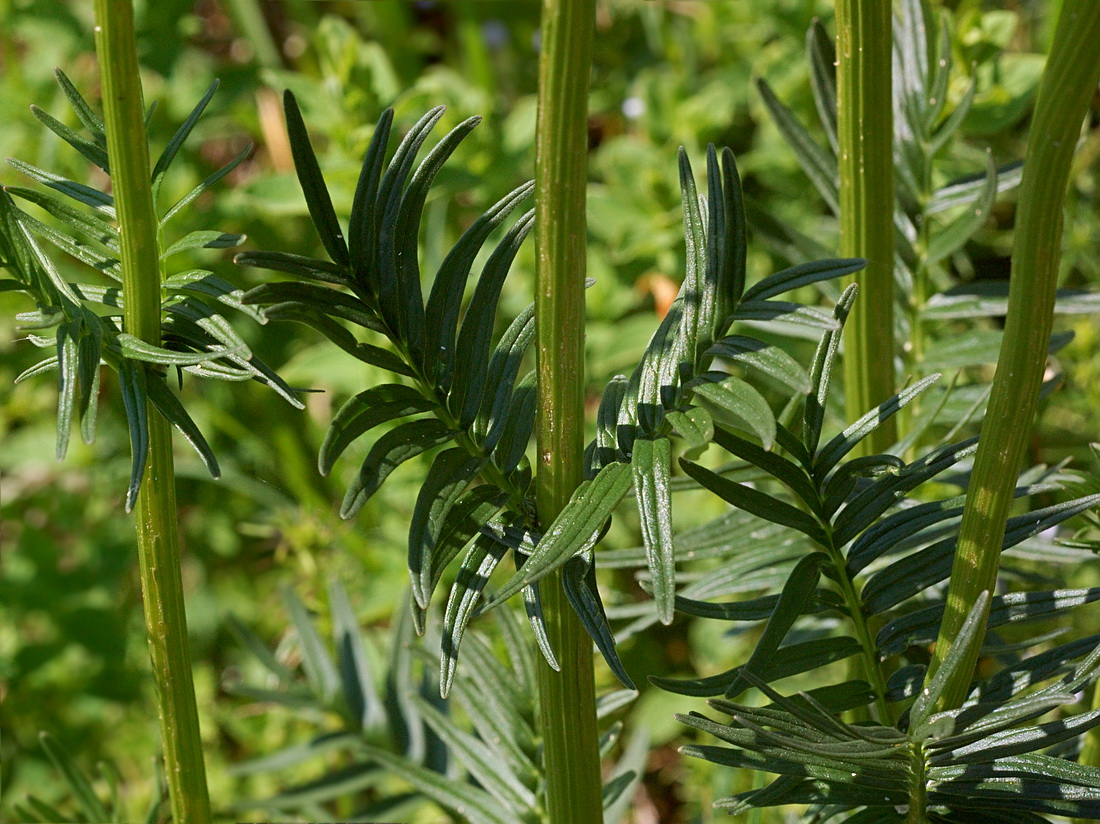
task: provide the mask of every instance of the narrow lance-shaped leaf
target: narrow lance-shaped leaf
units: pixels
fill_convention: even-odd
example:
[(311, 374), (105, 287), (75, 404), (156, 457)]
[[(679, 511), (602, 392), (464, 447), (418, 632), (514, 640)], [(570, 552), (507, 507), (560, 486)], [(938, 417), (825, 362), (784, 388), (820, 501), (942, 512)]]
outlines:
[(155, 200), (164, 176), (171, 164), (191, 133), (194, 127), (219, 87), (220, 81), (215, 79), (186, 119), (178, 128), (155, 163), (152, 173), (152, 184), (153, 196)]
[(770, 449), (776, 437), (776, 423), (774, 414), (764, 397), (748, 383), (736, 377), (715, 372), (707, 373), (692, 387), (694, 403), (705, 408), (717, 422), (733, 426), (756, 435), (761, 441), (765, 449)]
[(392, 108), (386, 108), (380, 117), (365, 155), (355, 192), (349, 222), (349, 254), (356, 280), (372, 298), (377, 298), (377, 226), (379, 218), (379, 205), (377, 195), (394, 113)]
[(482, 533), (472, 543), (463, 561), (451, 590), (444, 615), (441, 643), (440, 674), (440, 695), (445, 698), (449, 693), (454, 680), (462, 638), (477, 602), (485, 588), (493, 571), (507, 551), (507, 547), (496, 540), (493, 536)]
[(351, 518), (356, 514), (397, 466), (427, 450), (450, 441), (457, 433), (435, 418), (401, 424), (380, 437), (368, 454), (357, 476), (347, 490), (341, 508), (341, 518)]
[(735, 506), (761, 518), (793, 528), (807, 535), (822, 546), (827, 546), (829, 540), (819, 522), (810, 515), (786, 503), (745, 485), (727, 479), (699, 465), (681, 458), (680, 463), (685, 472), (703, 486)]
[(517, 593), (524, 587), (537, 581), (550, 572), (560, 567), (570, 558), (590, 548), (596, 541), (611, 513), (630, 489), (632, 478), (630, 464), (615, 463), (603, 468), (593, 480), (583, 482), (573, 494), (569, 502), (550, 526), (521, 569), (495, 595), (484, 607), (485, 611), (494, 608)]
[(829, 36), (820, 20), (814, 18), (807, 32), (807, 50), (810, 64), (811, 86), (818, 115), (834, 154), (837, 152), (837, 110), (836, 87), (836, 53), (834, 39)]
[(149, 444), (146, 380), (145, 367), (139, 362), (124, 358), (118, 369), (119, 384), (128, 426), (132, 457), (131, 475), (126, 500), (126, 511), (130, 512), (134, 506), (141, 483), (147, 459)]
[(87, 102), (64, 72), (59, 69), (55, 69), (55, 77), (58, 83), (81, 123), (92, 135), (96, 143), (105, 148), (106, 144), (105, 126), (103, 121)]
[[(792, 571), (758, 642), (748, 661), (743, 666), (741, 672), (748, 671), (755, 674), (764, 667), (779, 648), (797, 618), (805, 612), (808, 605), (813, 602), (813, 595), (820, 577), (821, 564), (829, 559), (824, 554), (815, 552), (802, 559)], [(730, 684), (725, 693), (726, 698), (734, 698), (750, 685), (739, 672), (737, 678)]]
[(287, 89), (284, 93), (284, 108), (291, 147), (297, 175), (302, 188), (310, 215), (322, 242), (332, 261), (342, 267), (347, 267), (350, 262), (347, 246), (315, 154), (313, 149), (296, 98)]
[[(484, 267), (462, 322), (456, 346), (452, 334), (440, 329), (438, 367), (436, 372), (440, 385), (450, 388), (448, 404), (466, 425), (473, 421), (484, 395), (491, 340), (500, 292), (509, 269), (521, 245), (534, 226), (534, 210), (522, 215), (497, 246)], [(525, 185), (508, 196), (525, 197), (530, 187)], [(429, 301), (428, 315), (434, 318), (433, 307)], [(489, 218), (489, 212), (479, 220)], [(473, 231), (473, 225), (466, 233)]]
[(997, 191), (997, 171), (990, 154), (987, 158), (987, 169), (983, 185), (974, 200), (967, 204), (967, 210), (938, 232), (934, 234), (925, 255), (925, 263), (930, 266), (944, 259), (962, 247), (989, 218)]
[(814, 261), (794, 266), (771, 275), (747, 289), (743, 297), (744, 302), (765, 300), (789, 291), (826, 280), (837, 279), (863, 269), (868, 264), (865, 260), (857, 258)]
[(808, 374), (789, 354), (779, 347), (755, 338), (739, 335), (730, 335), (718, 341), (705, 354), (725, 359), (752, 369), (788, 387), (797, 393), (808, 394), (812, 388)]
[[(481, 121), (481, 117), (471, 117), (461, 123), (441, 139), (417, 168), (401, 200), (396, 239), (399, 246), (396, 264), (400, 281), (401, 307), (398, 330), (406, 341), (409, 352), (414, 359), (421, 358), (426, 365), (435, 353), (423, 351), (425, 336), (430, 330), (425, 328), (425, 309), (422, 295), (418, 251), (420, 225), (429, 188), (439, 170), (464, 137)], [(456, 318), (466, 276), (469, 271), (468, 265), (465, 272), (453, 279), (463, 282), (458, 288), (453, 307), (447, 304), (443, 306), (444, 313), (453, 312)], [(454, 261), (449, 254), (436, 277), (452, 268)], [(431, 328), (435, 329), (441, 318), (433, 314)], [(453, 325), (449, 325), (451, 333), (453, 341)], [(470, 264), (477, 249), (470, 256)], [(461, 238), (457, 246), (463, 246)], [(433, 308), (429, 300), (429, 312)]]
[(251, 153), (254, 147), (250, 143), (230, 161), (225, 165), (210, 175), (177, 201), (173, 206), (166, 211), (160, 219), (160, 226), (163, 227), (167, 222), (184, 208), (215, 185), (241, 164)]
[(420, 292), (419, 282), (412, 284), (410, 274), (402, 266), (404, 239), (400, 233), (402, 229), (402, 195), (417, 153), (429, 134), (443, 114), (445, 108), (440, 106), (431, 110), (418, 121), (402, 140), (379, 185), (377, 200), (380, 216), (378, 223), (376, 272), (378, 302), (383, 316), (393, 332), (402, 337), (408, 336), (405, 320), (407, 307), (406, 292), (413, 288), (418, 296)]
[(817, 452), (832, 373), (840, 345), (842, 329), (858, 292), (858, 284), (853, 283), (844, 290), (834, 308), (834, 316), (837, 322), (837, 328), (825, 332), (820, 341), (814, 360), (810, 375), (813, 389), (806, 401), (803, 417), (802, 440), (812, 457)]
[(161, 415), (170, 423), (176, 427), (197, 452), (211, 476), (216, 479), (220, 477), (220, 468), (212, 449), (183, 405), (172, 392), (162, 379), (147, 380), (146, 388), (149, 399)]
[(431, 411), (435, 405), (414, 388), (397, 384), (383, 384), (369, 389), (354, 396), (343, 405), (332, 419), (319, 453), (318, 464), (319, 472), (323, 475), (328, 475), (337, 459), (352, 442), (378, 425), (406, 416)]
[(596, 584), (594, 567), (591, 562), (591, 550), (566, 561), (562, 576), (562, 585), (567, 598), (585, 629), (593, 640), (614, 674), (627, 689), (636, 691), (636, 687), (619, 658), (614, 640)]
[(465, 448), (457, 447), (442, 451), (436, 456), (418, 495), (409, 529), (408, 542), (408, 564), (413, 595), (420, 607), (427, 610), (432, 594), (432, 577), (435, 527), (442, 523), (459, 497), (466, 489), (483, 464), (483, 459), (470, 455)]
[(766, 82), (758, 78), (757, 87), (765, 106), (784, 138), (791, 147), (804, 171), (834, 215), (839, 215), (839, 176), (836, 159), (831, 156), (816, 143), (789, 109), (779, 100)]
[(672, 533), (670, 488), (671, 442), (667, 438), (635, 440), (631, 464), (648, 567), (652, 577), (653, 592), (660, 622), (666, 626), (672, 622), (675, 594), (675, 553)]
[(858, 445), (860, 441), (940, 379), (941, 375), (937, 373), (926, 377), (892, 397), (864, 415), (835, 437), (821, 449), (816, 457), (814, 468), (815, 476), (821, 479), (847, 454)]
[(79, 338), (81, 324), (79, 320), (71, 323), (64, 323), (58, 328), (56, 348), (59, 370), (56, 452), (57, 460), (64, 459), (69, 442), (79, 382), (77, 342)]

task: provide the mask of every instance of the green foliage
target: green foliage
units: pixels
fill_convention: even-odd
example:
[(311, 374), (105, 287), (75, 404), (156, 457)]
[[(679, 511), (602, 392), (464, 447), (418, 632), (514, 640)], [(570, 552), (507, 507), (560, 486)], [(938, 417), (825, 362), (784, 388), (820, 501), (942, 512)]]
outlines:
[[(301, 672), (282, 665), (242, 623), (234, 622), (236, 634), (266, 668), (274, 687), (230, 686), (234, 694), (315, 718), (324, 729), (309, 741), (233, 767), (236, 774), (272, 773), (323, 760), (327, 764), (321, 777), (285, 787), (274, 797), (237, 802), (235, 810), (323, 816), (325, 804), (340, 798), (351, 805), (353, 818), (373, 819), (407, 814), (429, 801), (474, 824), (505, 824), (542, 821), (546, 772), (537, 727), (534, 675), (534, 651), (509, 607), (495, 611), (508, 662), (502, 662), (485, 636), (471, 631), (466, 640), (466, 654), (473, 665), (449, 674), (452, 702), (439, 700), (440, 664), (415, 642), (410, 613), (400, 608), (397, 625), (382, 638), (361, 632), (342, 586), (332, 582), (328, 590), (333, 635), (331, 647), (323, 641), (312, 618), (290, 589), (283, 592), (302, 656)], [(640, 778), (642, 749), (636, 736), (603, 790), (608, 823), (621, 820), (623, 803)], [(607, 695), (600, 703), (601, 718), (618, 709), (634, 695), (622, 691)], [(605, 735), (600, 747), (606, 756), (620, 739), (622, 724), (616, 721)], [(384, 662), (369, 653), (382, 642), (388, 647)]]
[[(452, 669), (464, 628), (482, 586), (509, 548), (518, 570), (482, 608), (491, 609), (523, 590), (536, 636), (542, 635), (537, 583), (551, 571), (572, 563), (565, 587), (578, 616), (624, 685), (634, 687), (616, 653), (592, 571), (590, 553), (615, 508), (634, 484), (644, 511), (646, 549), (662, 622), (672, 621), (674, 570), (669, 501), (674, 426), (665, 415), (704, 415), (757, 434), (769, 448), (778, 426), (767, 400), (742, 378), (709, 368), (717, 356), (727, 354), (783, 382), (804, 386), (809, 381), (791, 358), (758, 338), (723, 335), (740, 319), (800, 314), (828, 327), (835, 322), (811, 309), (771, 300), (784, 292), (856, 271), (863, 262), (841, 260), (799, 265), (745, 289), (746, 236), (740, 184), (732, 152), (708, 149), (708, 196), (700, 198), (686, 153), (679, 156), (689, 266), (679, 293), (630, 378), (613, 379), (600, 408), (599, 435), (586, 451), (586, 480), (551, 525), (538, 525), (533, 516), (530, 463), (524, 455), (532, 431), (534, 390), (529, 378), (516, 381), (534, 328), (529, 310), (514, 319), (490, 354), (490, 333), (506, 271), (532, 225), (533, 212), (518, 220), (489, 255), (458, 329), (462, 296), (478, 251), (531, 187), (521, 185), (471, 225), (441, 263), (424, 306), (416, 251), (421, 212), (432, 178), (476, 121), (468, 119), (445, 136), (412, 173), (415, 156), (443, 111), (434, 109), (409, 131), (387, 166), (383, 163), (393, 115), (385, 112), (366, 152), (346, 235), (335, 213), (294, 96), (288, 90), (284, 105), (298, 174), (314, 225), (332, 261), (311, 260), (283, 252), (241, 252), (236, 261), (343, 287), (352, 294), (301, 282), (264, 284), (244, 297), (246, 304), (263, 304), (266, 317), (293, 318), (314, 327), (350, 355), (410, 379), (415, 385), (389, 384), (361, 392), (336, 414), (319, 461), (325, 472), (342, 449), (375, 426), (425, 412), (429, 416), (401, 422), (377, 438), (345, 496), (340, 514), (352, 518), (397, 466), (427, 451), (451, 443), (456, 445), (437, 454), (419, 495), (409, 534), (409, 568), (418, 627), (445, 566), (472, 541), (449, 600), (443, 671)], [(348, 321), (389, 342), (391, 350), (358, 339), (336, 319)], [(462, 527), (476, 510), (482, 522)], [(553, 667), (553, 652), (540, 643)]]
[[(36, 304), (36, 310), (16, 315), (34, 345), (56, 352), (22, 373), (15, 382), (50, 371), (59, 371), (56, 456), (64, 458), (74, 417), (79, 417), (82, 439), (90, 444), (95, 436), (101, 363), (111, 367), (117, 374), (132, 445), (132, 469), (126, 507), (132, 508), (143, 477), (148, 446), (147, 411), (150, 404), (180, 431), (196, 449), (213, 478), (221, 474), (213, 451), (187, 411), (166, 385), (167, 366), (175, 368), (181, 384), (183, 373), (230, 381), (255, 380), (269, 385), (295, 406), (301, 406), (290, 388), (257, 358), (210, 301), (236, 309), (263, 323), (262, 316), (240, 303), (241, 290), (207, 270), (190, 270), (168, 276), (166, 260), (183, 251), (200, 248), (224, 248), (239, 245), (244, 236), (212, 231), (193, 231), (162, 250), (162, 346), (145, 343), (121, 330), (121, 310), (124, 304), (113, 202), (111, 195), (15, 159), (10, 165), (40, 183), (92, 210), (79, 210), (53, 193), (7, 186), (0, 195), (0, 259), (13, 278), (3, 280), (5, 290), (25, 292)], [(34, 113), (47, 127), (109, 176), (103, 122), (60, 69), (56, 73), (59, 85), (91, 139), (86, 138), (35, 107)], [(157, 160), (152, 173), (154, 194), (158, 192), (169, 168), (217, 89), (215, 82), (183, 122)], [(107, 278), (108, 285), (67, 282), (38, 240), (46, 240)], [(246, 149), (165, 211), (159, 220), (162, 232), (167, 221), (239, 165), (250, 152)], [(16, 207), (12, 194), (37, 205), (66, 227), (58, 230)], [(52, 337), (41, 333), (55, 329)]]

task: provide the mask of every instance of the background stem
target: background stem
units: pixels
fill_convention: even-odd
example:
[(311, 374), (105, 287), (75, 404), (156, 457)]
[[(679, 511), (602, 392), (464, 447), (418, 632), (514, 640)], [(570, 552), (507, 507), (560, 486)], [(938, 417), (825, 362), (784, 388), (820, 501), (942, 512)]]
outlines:
[[(170, 425), (157, 413), (149, 412), (149, 457), (135, 511), (139, 561), (145, 614), (173, 818), (178, 824), (205, 824), (211, 820), (190, 657), (181, 576)], [(149, 160), (131, 0), (96, 0), (96, 43), (100, 61), (103, 102), (113, 192), (120, 231), (120, 253), (125, 304), (124, 331), (147, 342), (160, 345), (160, 268), (156, 218), (151, 189)]]
[[(860, 285), (860, 294), (845, 326), (844, 365), (847, 420), (854, 420), (895, 393), (893, 307), (894, 215), (892, 89), (892, 4), (883, 0), (836, 0), (838, 74), (837, 85), (840, 204), (840, 256), (865, 258), (869, 265), (854, 278)], [(891, 418), (878, 428), (859, 446), (863, 455), (883, 452), (896, 441), (895, 423)]]
[[(538, 383), (536, 499), (540, 523), (550, 524), (583, 478), (584, 419), (584, 285), (586, 265), (587, 102), (595, 18), (594, 0), (544, 0), (542, 10), (536, 154), (536, 348)], [(592, 643), (564, 596), (557, 572), (542, 580), (542, 602), (550, 639), (562, 667), (556, 673), (539, 657), (540, 716), (543, 733), (548, 819), (555, 824), (591, 824), (602, 820), (601, 780), (595, 702)]]
[[(1100, 4), (1092, 0), (1065, 0), (1037, 99), (1025, 160), (1016, 223), (1005, 333), (969, 487), (947, 599), (946, 610), (928, 677), (939, 668), (980, 592), (995, 590), (1005, 523), (1033, 423), (1050, 340), (1062, 238), (1064, 204), (1074, 152), (1086, 111), (1100, 79)], [(949, 682), (938, 709), (958, 708), (966, 696), (978, 654), (977, 645)]]

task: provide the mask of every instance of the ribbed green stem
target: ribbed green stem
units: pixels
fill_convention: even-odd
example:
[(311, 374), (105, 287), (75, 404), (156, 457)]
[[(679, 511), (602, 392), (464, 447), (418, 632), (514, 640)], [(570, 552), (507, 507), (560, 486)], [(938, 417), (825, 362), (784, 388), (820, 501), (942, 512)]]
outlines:
[[(1027, 149), (1017, 215), (1005, 333), (969, 487), (951, 579), (945, 615), (928, 677), (938, 669), (981, 591), (995, 589), (1006, 519), (1033, 422), (1049, 344), (1061, 247), (1064, 204), (1074, 152), (1083, 119), (1100, 77), (1100, 4), (1094, 0), (1065, 0), (1038, 96)], [(977, 646), (951, 679), (938, 706), (940, 710), (959, 707), (967, 693), (978, 653)]]
[[(536, 499), (540, 522), (550, 524), (583, 478), (584, 419), (584, 286), (586, 259), (587, 101), (594, 34), (595, 0), (544, 0), (542, 10), (538, 119), (536, 137), (536, 347), (538, 386)], [(559, 575), (554, 574), (542, 580), (542, 604), (551, 641), (562, 669), (553, 672), (540, 657), (538, 673), (541, 723), (543, 732), (548, 820), (553, 824), (591, 824), (602, 820), (601, 782), (595, 702), (592, 643), (566, 600)]]
[[(892, 94), (891, 74), (892, 48), (892, 4), (886, 0), (836, 0), (838, 137), (841, 226), (840, 255), (867, 258), (868, 266), (854, 278), (860, 283), (860, 294), (846, 324), (844, 363), (847, 420), (855, 420), (895, 392), (893, 308), (894, 213)], [(861, 454), (884, 452), (897, 438), (893, 419), (877, 428), (860, 446)]]
[[(136, 527), (144, 606), (173, 817), (178, 824), (208, 824), (211, 820), (184, 609), (170, 425), (154, 411), (149, 416), (149, 451), (144, 480), (136, 505)], [(113, 190), (120, 232), (120, 253), (125, 304), (124, 324), (126, 332), (152, 344), (160, 344), (160, 268), (156, 218), (150, 184), (150, 169), (131, 0), (95, 0), (96, 42), (100, 62), (103, 103)]]
[(928, 824), (929, 820), (927, 812), (927, 783), (926, 756), (922, 745), (914, 742), (910, 747), (911, 758), (910, 773), (909, 801), (906, 824)]

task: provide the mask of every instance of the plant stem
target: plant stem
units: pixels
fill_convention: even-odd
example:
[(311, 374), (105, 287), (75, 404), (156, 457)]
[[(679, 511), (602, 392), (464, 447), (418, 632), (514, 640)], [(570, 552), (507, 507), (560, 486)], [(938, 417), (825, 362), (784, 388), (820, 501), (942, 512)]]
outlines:
[[(838, 132), (840, 200), (840, 255), (865, 258), (869, 265), (855, 278), (860, 284), (860, 295), (846, 324), (844, 363), (847, 420), (855, 420), (895, 392), (893, 311), (894, 209), (892, 138), (892, 4), (883, 0), (836, 0), (838, 74), (837, 79)], [(897, 438), (893, 419), (877, 428), (860, 447), (863, 454), (883, 453)]]
[[(145, 615), (173, 818), (179, 824), (207, 824), (211, 819), (190, 658), (181, 576), (170, 425), (159, 413), (149, 413), (149, 453), (143, 483), (136, 502), (136, 530)], [(95, 38), (101, 66), (101, 82), (112, 184), (120, 232), (120, 252), (125, 303), (124, 327), (127, 332), (147, 342), (160, 345), (160, 267), (156, 217), (150, 183), (150, 168), (137, 56), (133, 12), (130, 0), (95, 0)]]
[[(536, 504), (540, 523), (550, 524), (583, 479), (584, 420), (584, 286), (586, 262), (587, 102), (594, 36), (595, 0), (544, 0), (542, 10), (536, 157), (536, 350), (538, 383)], [(596, 716), (592, 643), (567, 601), (557, 572), (542, 581), (542, 604), (550, 639), (562, 668), (555, 673), (540, 656), (538, 674), (548, 819), (553, 824), (589, 824), (602, 820), (602, 790)]]
[[(950, 583), (945, 614), (928, 677), (937, 672), (980, 592), (995, 589), (1006, 519), (1033, 422), (1049, 346), (1061, 247), (1064, 205), (1073, 154), (1087, 108), (1100, 79), (1100, 4), (1092, 0), (1065, 0), (1037, 99), (1026, 155), (1017, 216), (1005, 332), (970, 483)], [(938, 710), (959, 707), (968, 692), (978, 652), (977, 644), (946, 686)]]

